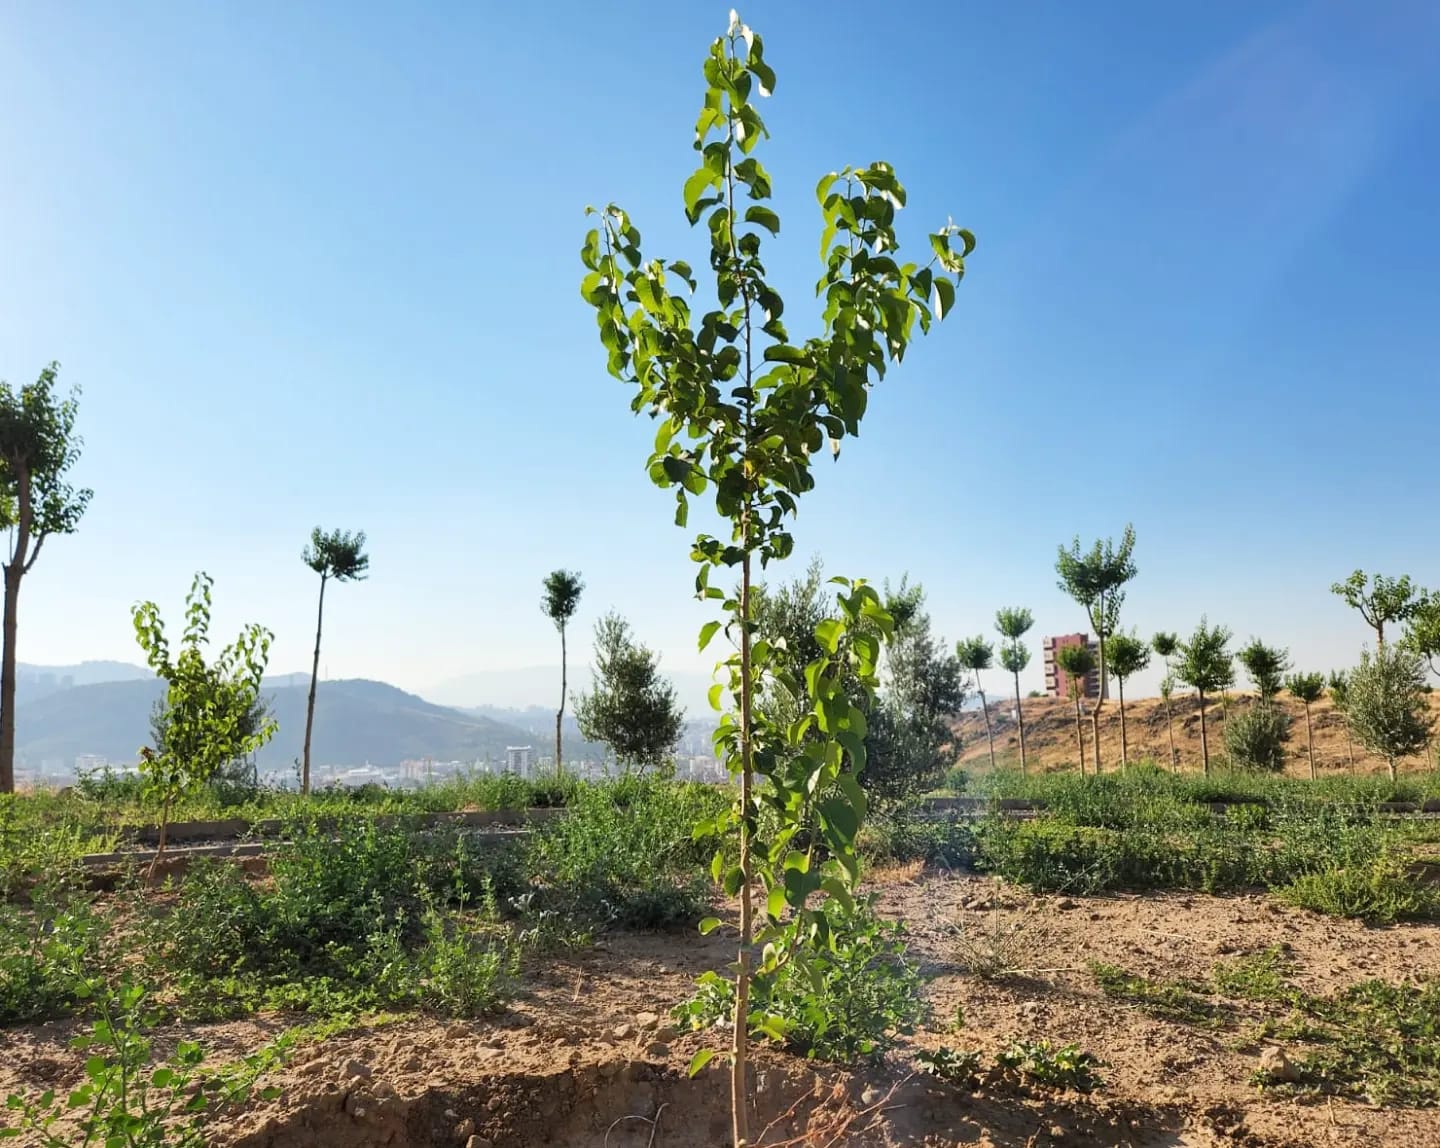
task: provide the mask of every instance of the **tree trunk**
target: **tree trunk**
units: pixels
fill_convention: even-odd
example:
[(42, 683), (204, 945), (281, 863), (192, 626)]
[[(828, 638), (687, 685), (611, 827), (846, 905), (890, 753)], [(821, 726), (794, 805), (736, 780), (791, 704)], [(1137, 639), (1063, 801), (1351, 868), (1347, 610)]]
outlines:
[(1395, 757), (1392, 756), (1387, 759), (1389, 778), (1393, 784), (1397, 779), (1397, 765)]
[(1085, 774), (1085, 758), (1083, 742), (1083, 729), (1080, 696), (1077, 688), (1074, 700), (1077, 741), (1077, 747), (1079, 766), (1082, 778)]
[(311, 751), (314, 713), (315, 709), (323, 622), (323, 606), (327, 575), (322, 570), (317, 619), (317, 628), (312, 667), (312, 677), (308, 696), (306, 724), (303, 746), (301, 781), (301, 794), (309, 794), (311, 787)]
[(13, 793), (15, 788), (14, 763), (16, 735), (15, 708), (18, 617), (18, 595), (21, 581), (32, 558), (29, 552), (33, 522), (33, 507), (30, 470), (24, 461), (11, 465), (17, 496), (14, 543), (9, 563), (4, 566), (3, 645), (0, 651), (0, 793)]
[(749, 522), (747, 513), (742, 524), (741, 634), (741, 700), (740, 728), (741, 768), (741, 812), (738, 862), (741, 870), (740, 939), (736, 977), (736, 997), (733, 1028), (731, 1094), (734, 1141), (737, 1148), (750, 1144), (747, 1077), (748, 1049), (748, 1007), (751, 976), (751, 946), (753, 934), (753, 912), (750, 867), (750, 837), (748, 828), (752, 810), (753, 794), (751, 730), (752, 708), (750, 602), (752, 566), (749, 548)]
[(1095, 776), (1099, 776), (1101, 771), (1100, 731), (1099, 722), (1105, 696), (1106, 674), (1105, 647), (1105, 632), (1103, 626), (1106, 619), (1105, 608), (1105, 594), (1099, 596), (1100, 612), (1098, 616), (1099, 622), (1096, 627), (1098, 643), (1098, 681), (1097, 696), (1092, 714), (1093, 742)]
[(1178, 772), (1178, 760), (1173, 733), (1173, 718), (1171, 701), (1167, 697), (1166, 702), (1167, 730), (1172, 772)]
[(1014, 674), (1015, 689), (1016, 711), (1021, 759), (1022, 775), (1027, 772), (1025, 736), (1019, 678), (1018, 672)]
[(1305, 705), (1305, 710), (1307, 729), (1307, 748), (1309, 763), (1310, 778), (1313, 782), (1317, 777), (1314, 753), (1313, 736), (1313, 730), (1311, 719), (1310, 705), (1307, 701)]
[(1203, 691), (1197, 690), (1199, 705), (1203, 771), (1205, 776), (1210, 776), (1210, 764), (1208, 754), (1208, 744), (1206, 722), (1205, 697)]
[(564, 771), (562, 752), (562, 728), (567, 688), (567, 656), (565, 624), (560, 624), (560, 634), (562, 642), (562, 688), (559, 708), (556, 717), (555, 746), (555, 764), (557, 777), (563, 775)]
[(1355, 771), (1355, 765), (1353, 735), (1349, 727), (1348, 718), (1345, 723), (1347, 739), (1347, 750), (1348, 772), (1353, 775)]
[(1128, 769), (1128, 742), (1126, 717), (1123, 688), (1124, 679), (1117, 676), (1117, 681), (1121, 734), (1122, 769)]
[(979, 686), (978, 673), (976, 677), (977, 690), (981, 696), (989, 753), (989, 757), (992, 770), (996, 767), (992, 731), (988, 711), (988, 706), (983, 688)]

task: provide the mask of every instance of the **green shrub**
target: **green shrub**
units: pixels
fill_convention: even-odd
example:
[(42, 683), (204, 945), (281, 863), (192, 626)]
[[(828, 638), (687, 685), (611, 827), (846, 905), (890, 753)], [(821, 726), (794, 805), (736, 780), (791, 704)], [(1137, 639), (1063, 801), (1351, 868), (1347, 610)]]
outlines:
[(0, 1025), (51, 1019), (67, 1014), (77, 1005), (76, 986), (78, 979), (95, 971), (99, 960), (101, 943), (110, 926), (84, 901), (48, 891), (28, 911), (0, 904)]
[(1296, 906), (1333, 916), (1358, 918), (1373, 924), (1387, 924), (1402, 920), (1425, 920), (1440, 917), (1440, 890), (1408, 873), (1403, 863), (1393, 858), (1381, 858), (1371, 864), (1329, 869), (1304, 875), (1275, 890), (1280, 899)]
[(997, 1057), (997, 1063), (1003, 1070), (1015, 1073), (1029, 1081), (1049, 1087), (1090, 1092), (1102, 1087), (1103, 1083), (1097, 1071), (1104, 1063), (1074, 1043), (1056, 1047), (1049, 1040), (1031, 1041), (1015, 1039)]
[(1291, 733), (1289, 717), (1279, 708), (1267, 703), (1256, 703), (1227, 719), (1224, 724), (1224, 744), (1231, 765), (1238, 768), (1277, 773), (1283, 771), (1287, 744)]

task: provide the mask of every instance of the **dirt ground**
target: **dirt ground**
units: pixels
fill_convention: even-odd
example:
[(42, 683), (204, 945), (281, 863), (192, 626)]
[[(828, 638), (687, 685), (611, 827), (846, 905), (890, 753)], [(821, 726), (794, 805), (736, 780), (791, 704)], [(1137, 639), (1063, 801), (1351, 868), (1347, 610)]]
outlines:
[[(1236, 1033), (1155, 1020), (1101, 995), (1085, 965), (1099, 959), (1151, 977), (1204, 979), (1218, 960), (1273, 944), (1289, 945), (1297, 985), (1312, 991), (1333, 990), (1367, 977), (1440, 976), (1440, 926), (1418, 925), (1376, 929), (1283, 908), (1258, 895), (1223, 898), (1174, 894), (1077, 899), (1033, 896), (987, 879), (900, 870), (880, 876), (883, 910), (908, 922), (912, 953), (928, 973), (932, 1016), (924, 1028), (881, 1065), (852, 1074), (770, 1051), (757, 1057), (754, 1089), (758, 1142), (778, 1148), (802, 1145), (1046, 1145), (1181, 1146), (1440, 1145), (1440, 1110), (1375, 1109), (1349, 1101), (1297, 1100), (1258, 1090), (1249, 1082), (1259, 1050), (1237, 1046)], [(612, 936), (592, 951), (540, 965), (510, 1009), (498, 1017), (459, 1023), (413, 1019), (352, 1031), (300, 1050), (274, 1081), (283, 1092), (223, 1121), (212, 1131), (215, 1148), (395, 1148), (559, 1145), (604, 1148), (694, 1148), (728, 1143), (726, 1069), (713, 1067), (690, 1080), (685, 1070), (698, 1047), (720, 1044), (720, 1034), (678, 1034), (668, 1028), (667, 1010), (688, 995), (695, 976), (730, 959), (725, 939), (686, 933)], [(972, 1094), (914, 1073), (913, 1051), (942, 1044), (992, 1053), (1013, 1036), (1077, 1043), (1104, 1059), (1104, 1089), (1088, 1097), (991, 1082)], [(80, 1058), (65, 1045), (75, 1026), (53, 1024), (8, 1032), (0, 1090), (65, 1088), (78, 1080)], [(1021, 923), (1029, 972), (1017, 979), (986, 982), (957, 964), (956, 930), (993, 928)], [(161, 1047), (185, 1034), (203, 1040), (215, 1061), (249, 1053), (284, 1026), (277, 1021), (232, 1023), (160, 1035)]]

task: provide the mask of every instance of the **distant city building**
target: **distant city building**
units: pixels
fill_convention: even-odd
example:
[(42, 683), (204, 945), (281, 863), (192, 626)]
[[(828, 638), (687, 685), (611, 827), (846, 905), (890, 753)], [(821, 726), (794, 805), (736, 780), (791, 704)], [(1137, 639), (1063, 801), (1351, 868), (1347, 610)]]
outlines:
[(506, 747), (506, 771), (520, 776), (528, 776), (531, 767), (532, 747), (527, 745), (519, 747)]
[(74, 772), (77, 777), (82, 777), (88, 773), (99, 773), (111, 767), (108, 758), (100, 755), (83, 754), (77, 755), (74, 761)]
[(1068, 699), (1070, 695), (1070, 678), (1057, 663), (1056, 654), (1058, 650), (1068, 646), (1087, 645), (1097, 659), (1097, 668), (1085, 676), (1081, 693), (1081, 698), (1094, 699), (1103, 696), (1108, 697), (1108, 687), (1103, 694), (1098, 667), (1099, 644), (1086, 633), (1074, 633), (1065, 635), (1046, 637), (1042, 640), (1043, 661), (1045, 680), (1045, 691), (1048, 696)]

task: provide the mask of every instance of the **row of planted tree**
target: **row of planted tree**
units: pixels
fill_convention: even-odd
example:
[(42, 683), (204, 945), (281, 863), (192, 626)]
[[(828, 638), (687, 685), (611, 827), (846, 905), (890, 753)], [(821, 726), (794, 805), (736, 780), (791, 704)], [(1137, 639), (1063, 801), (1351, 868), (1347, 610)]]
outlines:
[[(1208, 775), (1211, 763), (1206, 715), (1207, 702), (1236, 685), (1236, 662), (1247, 672), (1257, 703), (1225, 725), (1226, 753), (1232, 765), (1269, 770), (1283, 769), (1290, 719), (1274, 702), (1283, 690), (1304, 705), (1309, 772), (1316, 776), (1311, 706), (1328, 695), (1345, 721), (1352, 768), (1354, 742), (1384, 759), (1393, 779), (1400, 759), (1429, 750), (1434, 733), (1426, 671), (1440, 654), (1440, 595), (1417, 586), (1407, 575), (1396, 579), (1358, 571), (1332, 587), (1375, 631), (1375, 650), (1361, 650), (1358, 667), (1328, 673), (1294, 671), (1288, 651), (1255, 638), (1238, 650), (1232, 649), (1233, 632), (1203, 617), (1189, 638), (1161, 630), (1148, 641), (1119, 627), (1126, 586), (1136, 576), (1134, 527), (1127, 526), (1118, 545), (1108, 538), (1083, 551), (1078, 538), (1068, 548), (1061, 545), (1056, 566), (1060, 587), (1082, 606), (1098, 640), (1060, 646), (1054, 654), (1075, 709), (1077, 759), (1082, 774), (1086, 767), (1083, 718), (1086, 684), (1094, 674), (1097, 687), (1090, 711), (1094, 772), (1102, 771), (1100, 720), (1110, 678), (1117, 684), (1122, 768), (1130, 763), (1124, 692), (1126, 681), (1150, 667), (1152, 652), (1163, 659), (1166, 671), (1160, 682), (1172, 768), (1180, 763), (1175, 743), (1173, 698), (1177, 685), (1192, 688), (1198, 701), (1202, 767)], [(996, 612), (999, 665), (1013, 676), (1021, 769), (1028, 767), (1020, 677), (1031, 657), (1023, 639), (1034, 623), (1030, 609), (1008, 608)], [(980, 675), (996, 665), (997, 644), (980, 635), (956, 643), (958, 663), (972, 675), (981, 699), (991, 765), (996, 765), (993, 729)], [(1386, 627), (1402, 626), (1401, 641), (1386, 646)]]

